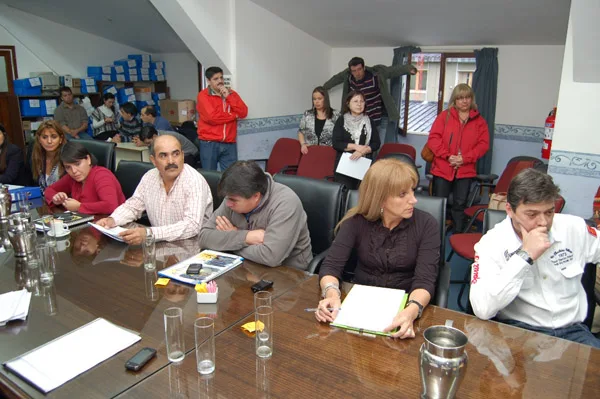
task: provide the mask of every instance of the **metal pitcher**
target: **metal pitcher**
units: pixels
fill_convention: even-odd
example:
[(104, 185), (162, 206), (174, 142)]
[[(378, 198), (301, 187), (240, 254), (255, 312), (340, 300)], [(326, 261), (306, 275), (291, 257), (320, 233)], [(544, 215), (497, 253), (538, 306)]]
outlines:
[(421, 398), (453, 398), (458, 390), (466, 372), (468, 359), (465, 347), (469, 341), (465, 333), (455, 328), (441, 325), (427, 328), (424, 333), (425, 341), (420, 349), (420, 370), (422, 390)]
[(15, 256), (20, 257), (35, 253), (35, 248), (37, 236), (35, 228), (31, 220), (31, 215), (23, 212), (13, 214), (8, 217), (8, 236), (13, 248)]
[(12, 201), (11, 200), (11, 196), (8, 187), (4, 185), (0, 184), (0, 219), (7, 219), (10, 214)]

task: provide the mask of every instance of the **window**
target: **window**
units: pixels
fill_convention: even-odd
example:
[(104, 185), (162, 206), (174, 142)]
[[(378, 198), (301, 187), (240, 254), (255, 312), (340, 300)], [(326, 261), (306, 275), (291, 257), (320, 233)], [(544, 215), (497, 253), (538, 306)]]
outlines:
[(418, 133), (429, 133), (434, 120), (441, 111), (447, 108), (452, 91), (458, 84), (465, 83), (472, 86), (475, 63), (474, 53), (418, 53), (412, 55), (409, 60), (417, 69), (416, 75), (407, 75), (408, 89), (403, 93), (400, 114), (400, 127), (409, 132)]

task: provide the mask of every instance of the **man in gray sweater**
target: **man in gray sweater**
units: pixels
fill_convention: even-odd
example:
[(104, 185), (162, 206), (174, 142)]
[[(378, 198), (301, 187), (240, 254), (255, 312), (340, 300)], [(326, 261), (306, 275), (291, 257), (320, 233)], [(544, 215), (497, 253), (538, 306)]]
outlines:
[(237, 161), (224, 172), (219, 184), (219, 194), (226, 197), (208, 222), (204, 224), (200, 234), (200, 247), (221, 251), (233, 252), (249, 260), (272, 267), (283, 265), (305, 270), (312, 259), (312, 252), (306, 214), (298, 197), (290, 188), (276, 182), (253, 161)]

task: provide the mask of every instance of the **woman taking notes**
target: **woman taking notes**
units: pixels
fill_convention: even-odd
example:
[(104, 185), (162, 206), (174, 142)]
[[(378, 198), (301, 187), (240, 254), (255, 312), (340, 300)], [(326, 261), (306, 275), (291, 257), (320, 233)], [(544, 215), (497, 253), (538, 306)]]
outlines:
[(371, 166), (360, 186), (358, 205), (349, 210), (337, 227), (337, 235), (320, 269), (320, 284), (323, 299), (319, 303), (314, 317), (321, 322), (332, 322), (336, 317), (341, 304), (339, 284), (345, 266), (353, 250), (357, 250), (357, 263), (353, 282), (358, 284), (406, 290), (409, 295), (407, 306), (397, 314), (384, 331), (388, 332), (399, 329), (391, 336), (401, 338), (414, 338), (413, 322), (434, 296), (437, 277), (440, 245), (439, 229), (434, 218), (426, 212), (413, 208), (417, 202), (413, 189), (418, 184), (418, 177), (412, 166), (395, 159), (381, 159)]
[(31, 158), (31, 167), (33, 178), (43, 190), (60, 179), (64, 173), (64, 169), (59, 159), (61, 150), (66, 141), (65, 134), (58, 122), (51, 120), (40, 123), (41, 124), (36, 132)]
[(465, 224), (465, 216), (464, 211), (466, 207), (472, 178), (476, 177), (476, 163), (489, 149), (489, 136), (487, 123), (477, 110), (474, 93), (470, 86), (466, 84), (458, 84), (453, 91), (449, 103), (449, 108), (444, 112), (440, 113), (432, 125), (427, 144), (435, 156), (432, 163), (431, 172), (433, 176), (433, 195), (439, 197), (448, 197), (451, 192), (453, 195), (451, 212), (455, 232), (463, 232)]
[(44, 195), (47, 204), (61, 205), (68, 210), (88, 214), (110, 214), (120, 205), (126, 201), (120, 185), (115, 176), (108, 169), (96, 165), (96, 160), (83, 145), (75, 141), (70, 141), (64, 145), (60, 157), (67, 174), (45, 190)]
[(320, 86), (313, 89), (312, 98), (313, 108), (304, 112), (300, 124), (298, 135), (298, 139), (301, 145), (301, 150), (302, 154), (308, 154), (308, 146), (317, 145), (321, 145), (332, 146), (332, 134), (334, 125), (340, 114), (331, 108), (329, 98), (328, 92)]
[[(363, 94), (359, 91), (353, 90), (347, 96), (344, 103), (343, 115), (337, 121), (334, 126), (332, 142), (333, 147), (337, 152), (334, 171), (336, 170), (343, 152), (351, 152), (350, 160), (356, 160), (362, 157), (372, 158), (372, 153), (380, 148), (380, 140), (378, 131), (365, 111), (365, 99)], [(334, 181), (345, 184), (348, 189), (356, 189), (360, 181), (351, 177), (342, 174), (334, 173)]]

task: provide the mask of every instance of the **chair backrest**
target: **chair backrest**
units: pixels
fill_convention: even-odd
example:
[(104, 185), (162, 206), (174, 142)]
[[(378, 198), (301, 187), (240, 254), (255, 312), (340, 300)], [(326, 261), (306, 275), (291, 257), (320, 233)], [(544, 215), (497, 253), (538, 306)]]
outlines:
[(272, 175), (281, 172), (281, 170), (288, 166), (298, 166), (301, 156), (301, 146), (298, 140), (289, 138), (279, 138), (273, 147), (266, 165), (266, 171)]
[(297, 173), (298, 176), (309, 177), (315, 179), (323, 179), (328, 176), (333, 176), (334, 172), (335, 159), (337, 153), (331, 146), (310, 146), (307, 154), (302, 156), (299, 162)]
[(307, 215), (307, 222), (311, 240), (312, 250), (314, 254), (318, 254), (329, 248), (334, 238), (334, 231), (335, 227), (339, 221), (345, 187), (339, 183), (322, 180), (317, 180), (293, 175), (281, 174), (275, 174), (274, 180), (291, 188), (299, 198)]
[(220, 171), (208, 170), (200, 168), (196, 170), (204, 177), (208, 184), (210, 188), (213, 199), (213, 210), (216, 210), (221, 204), (223, 199), (218, 194), (218, 185), (220, 181), (222, 174)]
[(110, 170), (114, 173), (116, 168), (116, 162), (115, 153), (116, 143), (111, 142), (107, 142), (96, 140), (78, 140), (78, 142), (86, 148), (97, 160), (99, 165), (104, 167)]
[(346, 202), (345, 207), (344, 214), (350, 209), (358, 205), (358, 198), (359, 200), (358, 190), (348, 190), (346, 198)]
[(377, 156), (377, 160), (384, 159), (393, 158), (410, 165), (412, 166), (414, 170), (417, 175), (417, 177), (419, 176), (419, 172), (417, 167), (414, 161), (408, 154), (402, 153), (389, 153), (381, 157)]
[(555, 213), (561, 213), (564, 208), (565, 204), (566, 206), (566, 201), (564, 197), (561, 195), (559, 195), (559, 197), (555, 202)]
[(495, 227), (495, 225), (503, 221), (507, 217), (507, 213), (504, 211), (489, 209), (485, 209), (484, 220), (482, 230), (482, 234), (484, 234), (488, 231)]
[(594, 317), (594, 313), (596, 306), (596, 302), (595, 289), (597, 268), (596, 264), (589, 263), (585, 265), (584, 272), (581, 279), (582, 285), (586, 294), (588, 305), (588, 309), (586, 317), (583, 322), (586, 325), (591, 329), (592, 327)]
[(533, 168), (537, 164), (536, 161), (528, 160), (519, 160), (515, 161), (509, 161), (509, 162), (499, 178), (494, 189), (494, 193), (507, 192), (510, 183), (514, 176), (515, 176), (521, 171), (528, 168)]
[(416, 150), (413, 146), (405, 144), (393, 143), (385, 143), (380, 149), (376, 159), (380, 159), (391, 153), (397, 153), (406, 154), (412, 158), (413, 164), (416, 160)]
[(144, 174), (155, 167), (150, 163), (135, 161), (129, 161), (121, 160), (115, 173), (115, 175), (120, 184), (124, 194), (127, 199), (131, 197)]

